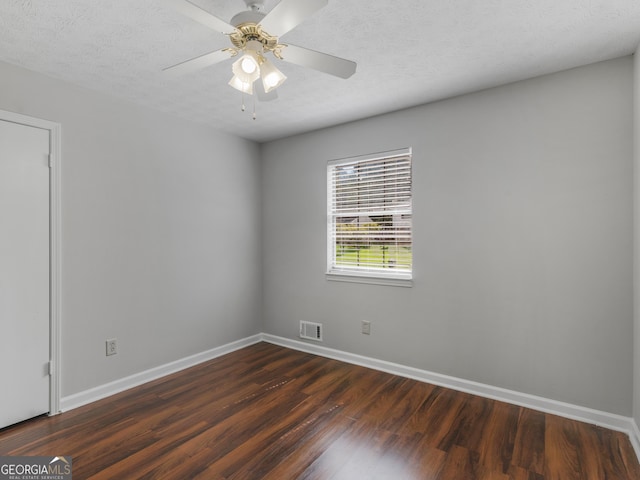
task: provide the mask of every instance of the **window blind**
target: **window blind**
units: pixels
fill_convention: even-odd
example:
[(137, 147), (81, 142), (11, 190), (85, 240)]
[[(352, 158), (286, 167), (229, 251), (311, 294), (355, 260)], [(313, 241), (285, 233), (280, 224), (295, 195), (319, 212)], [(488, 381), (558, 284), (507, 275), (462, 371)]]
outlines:
[(412, 264), (412, 195), (411, 150), (405, 150), (329, 162), (328, 167), (328, 273), (350, 274), (396, 278), (411, 278)]

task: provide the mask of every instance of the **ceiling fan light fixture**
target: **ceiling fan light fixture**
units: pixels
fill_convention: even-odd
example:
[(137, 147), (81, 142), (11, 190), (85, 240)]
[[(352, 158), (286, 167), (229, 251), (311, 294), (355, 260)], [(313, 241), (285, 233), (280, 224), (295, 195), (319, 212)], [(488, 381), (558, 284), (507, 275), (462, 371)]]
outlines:
[(279, 87), (287, 78), (278, 68), (265, 58), (263, 62), (260, 66), (261, 77), (265, 93), (268, 93), (273, 90)]
[(254, 73), (258, 67), (258, 66), (254, 59), (248, 55), (244, 55), (246, 56), (242, 57), (240, 66), (244, 73), (250, 75)]
[(251, 95), (253, 94), (253, 82), (246, 82), (236, 75), (234, 75), (228, 84), (232, 87), (246, 94)]
[(252, 70), (247, 66), (250, 65), (252, 60), (247, 59), (248, 55), (245, 55), (232, 64), (232, 71), (234, 75), (238, 77), (242, 82), (247, 83), (252, 83), (260, 77), (260, 71), (256, 61), (256, 67), (251, 71), (247, 71), (242, 67), (244, 62), (248, 70)]
[[(260, 77), (260, 68), (261, 56), (258, 50), (261, 46), (258, 42), (249, 42), (241, 58), (232, 64), (232, 71), (243, 83), (252, 83)], [(258, 45), (248, 45), (253, 43)]]

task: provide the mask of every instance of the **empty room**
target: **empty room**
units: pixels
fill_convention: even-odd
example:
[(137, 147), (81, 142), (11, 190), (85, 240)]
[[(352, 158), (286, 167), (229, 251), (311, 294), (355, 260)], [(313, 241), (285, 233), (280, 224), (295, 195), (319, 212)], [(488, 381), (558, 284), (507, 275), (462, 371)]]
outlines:
[(447, 1), (259, 0), (4, 0), (0, 10), (0, 479), (454, 479), (640, 479), (640, 72), (640, 3), (634, 0)]

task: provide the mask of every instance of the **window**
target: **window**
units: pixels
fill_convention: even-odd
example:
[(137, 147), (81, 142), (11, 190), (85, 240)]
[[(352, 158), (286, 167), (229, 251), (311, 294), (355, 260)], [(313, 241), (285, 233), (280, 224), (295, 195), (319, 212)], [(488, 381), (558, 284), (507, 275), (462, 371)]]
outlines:
[(328, 165), (328, 262), (327, 275), (328, 279), (400, 285), (409, 285), (412, 277), (412, 196), (411, 149), (404, 149), (396, 151), (332, 161)]

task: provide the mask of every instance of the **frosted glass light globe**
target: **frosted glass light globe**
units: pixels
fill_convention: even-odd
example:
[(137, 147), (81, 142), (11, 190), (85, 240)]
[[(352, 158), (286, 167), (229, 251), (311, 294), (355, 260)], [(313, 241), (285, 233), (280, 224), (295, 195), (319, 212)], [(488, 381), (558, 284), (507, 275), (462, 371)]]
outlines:
[(241, 65), (242, 70), (247, 74), (251, 74), (255, 72), (258, 67), (257, 63), (255, 61), (252, 57), (248, 56), (245, 55), (242, 60)]

